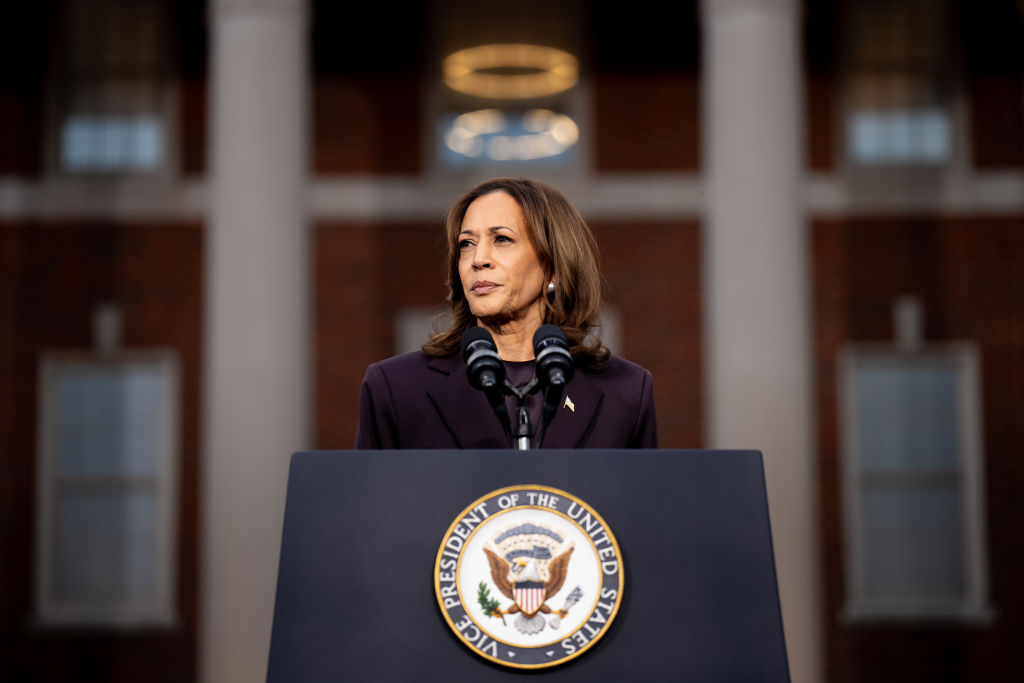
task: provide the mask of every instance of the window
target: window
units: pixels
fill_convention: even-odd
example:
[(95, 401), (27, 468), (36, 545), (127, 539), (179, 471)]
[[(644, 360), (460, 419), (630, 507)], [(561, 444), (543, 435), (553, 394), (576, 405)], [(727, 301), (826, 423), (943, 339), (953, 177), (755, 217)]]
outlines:
[(40, 418), (36, 548), (37, 552), (36, 609), (38, 621), (45, 625), (138, 626), (174, 624), (178, 408), (178, 365), (172, 353), (135, 351), (104, 358), (90, 354), (54, 353), (44, 356), (39, 375)]
[(169, 148), (170, 95), (167, 50), (167, 25), (160, 0), (70, 0), (65, 6), (59, 43), (61, 52), (56, 75), (56, 129), (55, 134), (56, 168), (67, 173), (151, 173), (167, 167)]
[(907, 351), (891, 346), (856, 346), (844, 352), (840, 369), (843, 447), (842, 462), (846, 544), (847, 618), (938, 618), (980, 620), (988, 618), (987, 588), (982, 491), (982, 461), (977, 352), (970, 344), (960, 344)]
[(949, 20), (945, 2), (933, 0), (864, 0), (847, 4), (847, 30), (845, 151), (851, 165), (862, 167), (893, 166), (937, 166), (949, 163), (953, 155), (951, 72), (948, 26)]

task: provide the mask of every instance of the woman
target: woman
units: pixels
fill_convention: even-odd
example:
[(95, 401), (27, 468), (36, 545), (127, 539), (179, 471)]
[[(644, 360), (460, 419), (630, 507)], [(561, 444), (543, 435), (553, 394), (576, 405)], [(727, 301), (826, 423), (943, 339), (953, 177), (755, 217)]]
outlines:
[[(526, 179), (495, 179), (473, 188), (452, 206), (446, 219), (447, 281), (453, 321), (447, 330), (434, 334), (422, 350), (369, 365), (361, 390), (356, 448), (510, 448), (510, 435), (483, 393), (470, 385), (460, 350), (462, 334), (476, 324), (490, 332), (510, 382), (522, 390), (533, 376), (533, 333), (544, 323), (554, 323), (562, 329), (570, 345), (575, 371), (548, 426), (540, 425), (540, 392), (527, 395), (526, 403), (534, 428), (533, 448), (653, 448), (658, 445), (651, 373), (644, 368), (614, 356), (591, 334), (600, 306), (601, 281), (595, 239), (579, 212), (557, 189)], [(514, 415), (516, 397), (508, 397), (509, 412)]]

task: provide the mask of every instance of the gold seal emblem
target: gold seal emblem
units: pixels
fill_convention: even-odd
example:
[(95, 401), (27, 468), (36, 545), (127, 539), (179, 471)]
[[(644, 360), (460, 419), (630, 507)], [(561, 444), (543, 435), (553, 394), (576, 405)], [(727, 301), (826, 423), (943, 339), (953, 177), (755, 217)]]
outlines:
[(523, 485), (499, 489), (479, 498), (460, 513), (444, 535), (435, 563), (435, 588), (438, 602), (448, 624), (463, 642), (482, 657), (512, 668), (538, 668), (552, 666), (570, 660), (590, 648), (606, 633), (621, 604), (624, 578), (618, 543), (605, 521), (586, 503), (565, 491), (538, 485)]

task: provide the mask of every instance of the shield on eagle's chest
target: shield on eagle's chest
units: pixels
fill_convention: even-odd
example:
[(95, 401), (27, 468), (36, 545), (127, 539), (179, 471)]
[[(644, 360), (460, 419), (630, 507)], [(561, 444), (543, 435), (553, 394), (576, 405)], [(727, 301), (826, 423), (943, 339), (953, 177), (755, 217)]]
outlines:
[(515, 582), (513, 593), (516, 604), (526, 616), (532, 616), (541, 606), (544, 602), (545, 598), (545, 591), (543, 583), (531, 581)]

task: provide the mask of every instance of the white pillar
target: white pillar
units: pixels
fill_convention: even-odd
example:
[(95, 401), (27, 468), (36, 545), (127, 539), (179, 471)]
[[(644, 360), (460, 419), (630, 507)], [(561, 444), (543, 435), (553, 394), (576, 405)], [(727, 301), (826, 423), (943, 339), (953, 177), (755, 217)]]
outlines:
[(707, 197), (704, 231), (705, 351), (708, 446), (719, 448), (755, 448), (764, 452), (776, 563), (792, 680), (796, 683), (818, 682), (822, 671), (819, 602), (816, 490), (812, 444), (811, 354), (806, 227), (802, 201), (803, 173), (800, 4), (798, 0), (703, 0), (703, 123)]
[(309, 241), (305, 198), (308, 170), (308, 21), (306, 0), (213, 0), (210, 11), (211, 103), (209, 130), (211, 191), (207, 226), (205, 284), (203, 429), (200, 679), (212, 683), (265, 680), (271, 627), (289, 455), (310, 445), (310, 352)]

